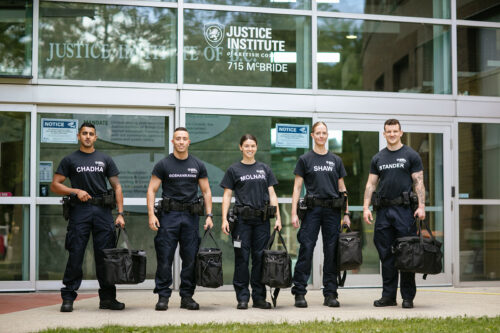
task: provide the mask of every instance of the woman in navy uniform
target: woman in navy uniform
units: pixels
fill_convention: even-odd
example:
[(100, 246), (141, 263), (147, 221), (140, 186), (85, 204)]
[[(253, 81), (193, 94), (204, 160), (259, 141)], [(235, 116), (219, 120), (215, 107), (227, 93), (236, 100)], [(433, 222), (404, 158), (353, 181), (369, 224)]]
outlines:
[[(311, 135), (315, 144), (313, 149), (300, 157), (295, 168), (295, 179), (292, 197), (292, 223), (295, 228), (300, 227), (297, 237), (300, 244), (299, 253), (294, 273), (292, 292), (295, 296), (295, 307), (308, 307), (305, 298), (307, 285), (310, 275), (314, 248), (317, 240), (320, 228), (322, 233), (324, 258), (323, 271), (323, 289), (324, 301), (323, 305), (331, 307), (338, 307), (336, 255), (336, 249), (340, 227), (341, 215), (341, 207), (337, 203), (342, 201), (342, 192), (347, 193), (343, 178), (347, 175), (342, 160), (336, 155), (328, 151), (326, 145), (328, 138), (328, 130), (326, 124), (322, 122), (316, 122), (313, 126)], [(297, 213), (297, 208), (303, 183), (306, 185), (307, 211), (301, 225)], [(350, 226), (349, 212), (346, 205), (346, 211), (343, 222)]]
[[(228, 236), (230, 232), (227, 216), (233, 191), (235, 195), (235, 205), (233, 209), (238, 219), (232, 232), (235, 255), (235, 267), (233, 281), (238, 303), (236, 309), (247, 309), (250, 296), (249, 287), (249, 281), (252, 289), (253, 308), (270, 309), (271, 305), (266, 299), (266, 290), (265, 285), (261, 283), (262, 255), (270, 236), (270, 221), (264, 212), (268, 205), (278, 207), (278, 201), (273, 187), (278, 183), (269, 166), (254, 159), (257, 151), (257, 139), (252, 134), (246, 134), (241, 137), (239, 148), (242, 153), (242, 160), (233, 164), (228, 168), (220, 185), (224, 188), (222, 207), (222, 231)], [(281, 225), (279, 209), (276, 209), (276, 220), (274, 228), (281, 231)], [(251, 277), (249, 273), (249, 262), (250, 252), (252, 256), (252, 262)]]

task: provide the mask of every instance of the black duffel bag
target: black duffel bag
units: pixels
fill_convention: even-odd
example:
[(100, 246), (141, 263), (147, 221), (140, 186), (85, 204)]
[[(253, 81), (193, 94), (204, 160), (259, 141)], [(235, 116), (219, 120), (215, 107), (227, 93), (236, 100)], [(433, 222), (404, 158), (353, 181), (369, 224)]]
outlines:
[[(291, 258), (288, 252), (280, 231), (275, 228), (269, 240), (266, 248), (263, 252), (261, 282), (271, 288), (276, 288), (273, 293), (271, 290), (271, 297), (274, 307), (276, 307), (276, 303), (279, 292), (281, 288), (289, 288), (292, 284), (292, 267)], [(278, 231), (279, 240), (280, 240), (285, 250), (270, 250), (275, 239), (276, 231)]]
[[(209, 288), (217, 288), (223, 285), (222, 255), (222, 252), (218, 246), (216, 241), (211, 232), (208, 228), (204, 234), (200, 244), (200, 247), (196, 256), (195, 272), (196, 280), (196, 285)], [(202, 248), (201, 244), (208, 233), (216, 245), (216, 248)]]
[[(360, 233), (351, 231), (350, 227), (346, 224), (344, 224), (341, 231), (346, 230), (348, 231), (339, 233), (339, 237), (337, 247), (337, 280), (338, 286), (343, 287), (345, 283), (347, 272), (349, 270), (358, 269), (361, 265), (363, 261), (362, 254), (362, 246)], [(344, 270), (343, 274), (340, 273)]]
[[(418, 227), (418, 234), (415, 236), (410, 236), (397, 238), (392, 248), (392, 251), (395, 256), (395, 266), (399, 271), (420, 273), (424, 274), (423, 278), (426, 279), (427, 274), (439, 274), (442, 270), (442, 261), (443, 255), (441, 250), (442, 244), (440, 241), (436, 240), (430, 229), (425, 221), (416, 219), (415, 221)], [(422, 227), (424, 226), (431, 238), (423, 238)]]
[[(115, 248), (103, 250), (104, 256), (104, 261), (105, 281), (109, 284), (137, 284), (143, 282), (146, 277), (146, 264), (147, 260), (145, 251), (141, 250), (131, 250), (131, 248), (126, 230), (119, 228), (117, 237), (116, 238)], [(122, 231), (127, 248), (117, 248), (120, 235)]]

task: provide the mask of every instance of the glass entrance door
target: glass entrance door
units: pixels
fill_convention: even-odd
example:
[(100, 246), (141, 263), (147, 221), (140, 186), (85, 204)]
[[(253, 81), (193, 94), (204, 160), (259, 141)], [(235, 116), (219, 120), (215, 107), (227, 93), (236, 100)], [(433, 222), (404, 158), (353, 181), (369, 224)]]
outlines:
[[(327, 122), (329, 133), (329, 150), (341, 157), (348, 175), (344, 180), (349, 193), (349, 208), (353, 213), (352, 224), (351, 228), (355, 231), (360, 231), (362, 235), (363, 253), (363, 264), (359, 270), (349, 272), (346, 282), (346, 286), (381, 286), (380, 264), (377, 251), (373, 242), (374, 224), (368, 225), (363, 221), (362, 214), (364, 191), (370, 168), (371, 159), (378, 151), (386, 147), (386, 142), (383, 136), (383, 121), (371, 124), (360, 120), (358, 123), (352, 121), (341, 122)], [(443, 242), (444, 260), (443, 274), (428, 277), (424, 281), (421, 274), (417, 274), (416, 280), (418, 285), (433, 284), (451, 284), (451, 232), (449, 225), (451, 218), (451, 204), (445, 205), (445, 202), (451, 203), (450, 192), (443, 189), (450, 188), (451, 172), (444, 173), (443, 170), (451, 170), (451, 153), (449, 148), (445, 149), (444, 142), (450, 142), (450, 127), (442, 126), (403, 124), (403, 143), (411, 147), (418, 152), (422, 159), (424, 167), (424, 180), (426, 191), (426, 220), (429, 224), (435, 237)]]

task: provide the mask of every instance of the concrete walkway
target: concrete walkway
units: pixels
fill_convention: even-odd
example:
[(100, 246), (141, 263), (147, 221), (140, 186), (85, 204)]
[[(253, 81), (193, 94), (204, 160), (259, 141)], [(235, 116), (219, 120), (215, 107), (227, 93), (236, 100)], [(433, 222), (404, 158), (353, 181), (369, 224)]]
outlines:
[[(201, 307), (200, 311), (191, 311), (179, 308), (180, 299), (176, 291), (171, 298), (168, 311), (163, 312), (153, 311), (158, 297), (150, 291), (118, 291), (118, 299), (126, 304), (126, 309), (122, 311), (98, 310), (98, 297), (94, 296), (95, 291), (87, 294), (91, 297), (75, 301), (73, 313), (59, 313), (60, 304), (43, 306), (0, 315), (0, 332), (33, 332), (48, 328), (63, 327), (81, 328), (86, 327), (98, 327), (106, 325), (149, 326), (216, 322), (220, 323), (231, 322), (257, 323), (262, 322), (292, 322), (322, 320), (330, 321), (334, 318), (338, 320), (353, 320), (369, 318), (381, 319), (388, 318), (467, 316), (500, 316), (500, 287), (472, 288), (433, 287), (433, 288), (418, 288), (414, 309), (402, 309), (400, 298), (397, 307), (376, 308), (372, 305), (374, 300), (380, 297), (381, 289), (339, 289), (341, 308), (329, 308), (322, 305), (323, 299), (321, 291), (315, 290), (308, 293), (306, 297), (309, 304), (308, 309), (298, 309), (293, 306), (294, 299), (289, 289), (283, 291), (278, 300), (278, 307), (271, 310), (252, 309), (244, 310), (237, 310), (234, 292), (224, 291), (198, 291), (194, 297)], [(7, 303), (14, 303), (16, 298), (27, 294), (1, 294), (9, 297)], [(54, 297), (54, 293), (45, 295)]]

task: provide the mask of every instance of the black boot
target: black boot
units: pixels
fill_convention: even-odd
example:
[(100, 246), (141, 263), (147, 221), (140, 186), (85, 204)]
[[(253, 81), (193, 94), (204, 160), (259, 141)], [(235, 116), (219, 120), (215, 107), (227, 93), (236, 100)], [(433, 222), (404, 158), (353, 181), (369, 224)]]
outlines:
[(412, 300), (403, 300), (402, 307), (403, 308), (412, 308), (414, 307), (413, 302)]
[(326, 295), (323, 305), (330, 307), (339, 307), (340, 305), (337, 299), (334, 295), (328, 295), (327, 297)]
[(199, 305), (198, 303), (194, 301), (192, 297), (182, 297), (181, 299), (181, 303), (180, 308), (182, 308), (190, 310), (199, 310)]
[(238, 301), (237, 308), (238, 309), (248, 309), (248, 302), (244, 301), (240, 301), (239, 303)]
[(110, 300), (101, 300), (100, 303), (99, 308), (102, 309), (118, 310), (122, 310), (125, 308), (125, 304), (117, 301), (116, 299), (112, 299)]
[(60, 310), (60, 312), (72, 312), (73, 310), (73, 300), (63, 300)]
[(374, 306), (377, 307), (396, 306), (397, 304), (395, 299), (392, 299), (387, 297), (383, 297), (378, 300), (375, 300), (374, 302)]
[(155, 307), (155, 310), (158, 311), (164, 311), (168, 309), (168, 305), (169, 299), (170, 298), (159, 296), (159, 299)]
[(300, 295), (296, 294), (295, 297), (295, 307), (304, 308), (308, 307), (308, 305), (305, 299), (305, 295)]
[(270, 303), (265, 300), (256, 300), (258, 301), (253, 301), (253, 303), (252, 307), (254, 308), (267, 309), (271, 309), (272, 307)]

